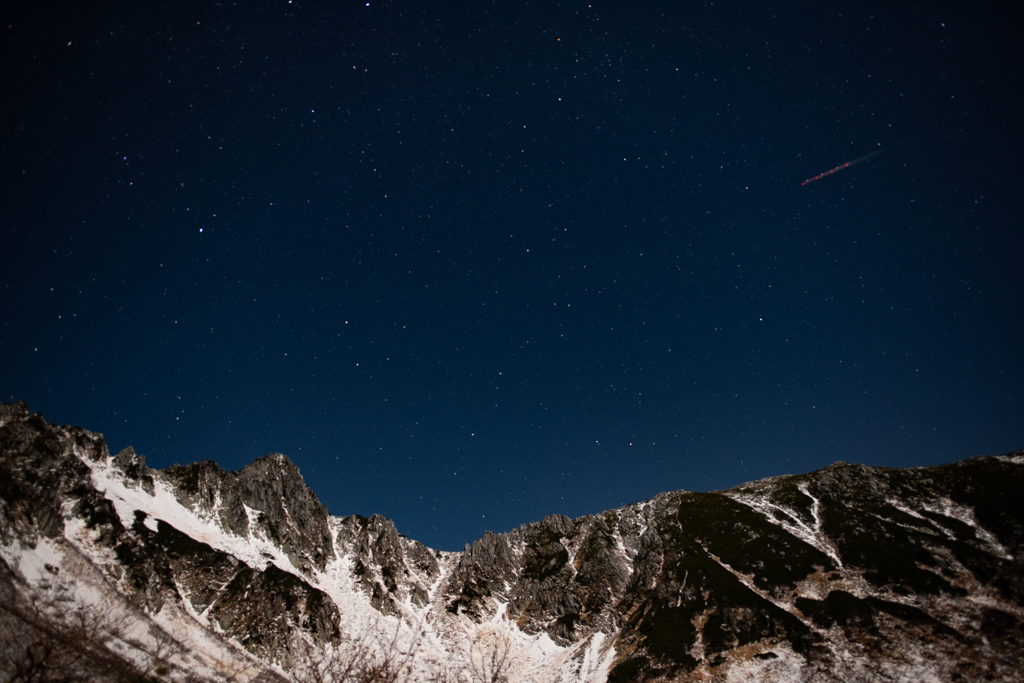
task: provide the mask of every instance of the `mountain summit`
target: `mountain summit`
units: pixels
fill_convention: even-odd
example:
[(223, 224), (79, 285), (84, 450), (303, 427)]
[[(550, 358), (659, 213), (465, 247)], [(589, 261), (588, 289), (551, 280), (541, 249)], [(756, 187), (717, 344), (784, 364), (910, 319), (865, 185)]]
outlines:
[(1024, 487), (1024, 451), (935, 467), (892, 469), (838, 463), (810, 474), (775, 477), (716, 492), (667, 492), (643, 502), (576, 519), (554, 515), (503, 534), (486, 534), (458, 553), (436, 551), (401, 535), (386, 517), (331, 517), (288, 457), (272, 453), (233, 473), (206, 461), (154, 471), (130, 448), (111, 456), (101, 436), (73, 427), (53, 426), (22, 404), (0, 404), (0, 671), (6, 680), (177, 681), (532, 681), (610, 683), (633, 681), (1017, 681), (1024, 666), (1024, 526), (1019, 496)]

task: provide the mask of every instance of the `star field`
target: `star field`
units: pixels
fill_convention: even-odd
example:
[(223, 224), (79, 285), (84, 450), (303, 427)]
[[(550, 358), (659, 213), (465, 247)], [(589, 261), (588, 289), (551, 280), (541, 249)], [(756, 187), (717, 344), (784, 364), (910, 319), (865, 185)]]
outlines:
[[(845, 461), (887, 466), (923, 465), (1024, 448), (1022, 101), (1020, 11), (942, 3), (919, 7), (668, 3), (639, 8), (597, 3), (187, 2), (164, 6), (53, 2), (3, 10), (3, 246), (0, 250), (0, 398), (106, 435), (112, 451), (131, 445), (155, 468), (209, 458), (232, 470), (272, 451), (288, 454), (332, 514), (386, 514), (406, 535), (443, 550), (556, 513), (578, 517), (678, 489), (708, 490)], [(884, 147), (879, 154), (801, 187), (801, 182)]]

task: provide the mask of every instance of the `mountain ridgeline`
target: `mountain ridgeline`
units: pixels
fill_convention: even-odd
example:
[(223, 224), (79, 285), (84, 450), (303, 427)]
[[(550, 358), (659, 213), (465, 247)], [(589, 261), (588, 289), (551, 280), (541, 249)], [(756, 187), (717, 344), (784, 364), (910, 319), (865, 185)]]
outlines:
[(225, 472), (211, 460), (154, 471), (130, 448), (111, 457), (101, 436), (77, 428), (54, 426), (22, 404), (0, 404), (0, 633), (0, 674), (9, 680), (42, 661), (50, 672), (93, 666), (82, 680), (356, 680), (357, 667), (393, 665), (389, 680), (625, 683), (635, 681), (1018, 681), (1024, 662), (1024, 452), (976, 458), (945, 466), (893, 469), (838, 463), (809, 474), (770, 478), (715, 492), (668, 492), (647, 501), (573, 520), (556, 514), (501, 535), (488, 533), (458, 553), (439, 552), (401, 535), (386, 517), (332, 517), (285, 455), (271, 454), (236, 472)]

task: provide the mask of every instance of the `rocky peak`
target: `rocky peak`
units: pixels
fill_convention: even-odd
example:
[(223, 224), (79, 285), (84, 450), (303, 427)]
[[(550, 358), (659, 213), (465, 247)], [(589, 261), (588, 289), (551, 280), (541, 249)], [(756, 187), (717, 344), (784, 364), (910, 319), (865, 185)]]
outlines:
[[(101, 437), (73, 427), (55, 427), (18, 404), (0, 409), (0, 567), (47, 567), (42, 587), (58, 575), (72, 579), (88, 563), (105, 578), (92, 586), (111, 586), (149, 614), (185, 613), (197, 639), (230, 638), (263, 662), (291, 666), (295, 637), (317, 646), (342, 643), (354, 616), (366, 624), (406, 623), (440, 647), (431, 656), (446, 657), (470, 634), (497, 629), (516, 646), (515, 683), (538, 679), (622, 683), (643, 680), (802, 680), (826, 683), (849, 680), (1015, 680), (1024, 664), (1017, 642), (1024, 642), (1024, 523), (1018, 499), (1024, 484), (1024, 452), (933, 467), (894, 469), (837, 463), (813, 473), (775, 477), (716, 492), (669, 491), (644, 502), (574, 519), (555, 514), (500, 535), (489, 532), (457, 554), (441, 554), (403, 536), (384, 516), (330, 518), (293, 463), (279, 453), (261, 458), (239, 472), (226, 472), (210, 461), (152, 471), (131, 448), (110, 458)], [(63, 552), (69, 572), (48, 564)], [(267, 540), (285, 551), (269, 557)], [(167, 520), (193, 525), (192, 531), (175, 528)], [(544, 633), (561, 648), (553, 655)]]
[(259, 531), (285, 552), (295, 567), (307, 575), (314, 567), (322, 570), (335, 555), (326, 509), (305, 483), (297, 466), (282, 454), (271, 454), (256, 460), (238, 472), (226, 472), (212, 461), (202, 461), (186, 466), (174, 466), (160, 473), (174, 488), (176, 497), (186, 507), (197, 508), (218, 519), (223, 527), (242, 537), (258, 531), (250, 528), (250, 516), (246, 508), (256, 512), (254, 519)]
[(446, 593), (451, 597), (446, 608), (453, 614), (466, 613), (476, 618), (482, 617), (489, 609), (493, 598), (503, 602), (508, 597), (507, 590), (508, 582), (517, 576), (520, 564), (510, 546), (508, 534), (494, 534), (488, 531), (472, 544), (467, 544), (456, 568), (449, 578)]
[[(244, 519), (244, 488), (233, 473), (226, 473), (210, 461), (159, 471), (147, 469), (144, 458), (128, 447), (111, 459), (101, 437), (75, 427), (50, 426), (40, 415), (30, 414), (24, 404), (0, 405), (0, 567), (0, 618), (10, 614), (10, 599), (29, 585), (18, 572), (21, 557), (11, 549), (46, 547), (47, 572), (54, 577), (66, 577), (63, 590), (74, 592), (67, 582), (82, 579), (89, 595), (100, 595), (108, 607), (127, 597), (137, 619), (163, 612), (170, 603), (179, 615), (183, 607), (202, 623), (216, 622), (219, 632), (245, 643), (245, 648), (268, 662), (287, 662), (293, 629), (316, 643), (338, 642), (340, 617), (336, 606), (327, 595), (304, 580), (271, 565), (261, 570), (189, 536), (165, 521), (137, 509), (125, 520), (109, 498), (94, 485), (93, 466), (102, 469), (127, 490), (142, 490), (152, 498), (157, 479), (167, 484), (190, 511), (217, 510), (221, 519), (231, 521), (230, 511), (241, 510)], [(300, 562), (305, 539), (298, 533), (284, 542)], [(72, 569), (61, 573), (57, 558), (64, 558)], [(306, 520), (296, 528), (315, 528), (315, 521)], [(53, 600), (47, 596), (28, 596), (35, 600)], [(91, 564), (85, 553), (95, 553)], [(4, 649), (11, 643), (0, 639)]]
[(328, 513), (313, 491), (307, 486), (297, 466), (279, 452), (255, 460), (236, 474), (243, 503), (267, 516), (267, 524), (279, 541), (280, 546), (301, 563), (295, 566), (308, 567), (308, 561), (320, 569), (335, 557), (333, 542), (327, 521)]
[(72, 492), (87, 496), (90, 488), (82, 484), (89, 471), (85, 463), (71, 454), (76, 454), (93, 461), (106, 457), (108, 453), (102, 437), (75, 427), (58, 427), (51, 425), (38, 413), (30, 413), (24, 401), (13, 404), (0, 404), (0, 510), (8, 524), (0, 525), (0, 541), (9, 542), (8, 533), (13, 531), (32, 542), (39, 534), (48, 538), (60, 537), (64, 530), (62, 504)]
[(385, 615), (399, 614), (398, 604), (409, 601), (418, 606), (426, 605), (429, 600), (428, 588), (440, 571), (435, 553), (416, 541), (401, 537), (391, 519), (376, 514), (368, 518), (354, 515), (338, 520), (336, 539), (339, 551), (353, 558), (353, 572), (361, 588), (371, 599), (371, 605)]

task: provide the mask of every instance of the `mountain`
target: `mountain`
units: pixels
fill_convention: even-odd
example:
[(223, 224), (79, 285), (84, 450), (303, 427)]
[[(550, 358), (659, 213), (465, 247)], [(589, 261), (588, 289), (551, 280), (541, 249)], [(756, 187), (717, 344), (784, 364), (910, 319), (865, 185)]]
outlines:
[(809, 474), (771, 478), (716, 492), (668, 492), (647, 501), (576, 519), (554, 515), (504, 534), (487, 534), (458, 553), (436, 551), (400, 534), (386, 517), (332, 517), (305, 483), (297, 467), (281, 454), (264, 456), (238, 472), (225, 472), (211, 460), (154, 471), (130, 448), (111, 456), (101, 436), (73, 427), (52, 425), (21, 403), (0, 405), (0, 671), (6, 680), (473, 681), (616, 683), (630, 681), (1010, 681), (1024, 672), (1024, 451), (935, 467), (892, 469), (838, 463)]

